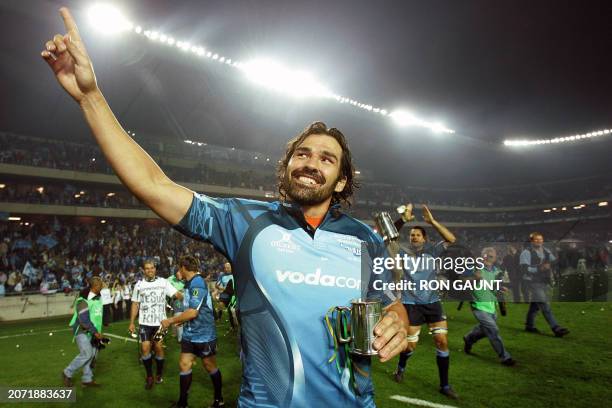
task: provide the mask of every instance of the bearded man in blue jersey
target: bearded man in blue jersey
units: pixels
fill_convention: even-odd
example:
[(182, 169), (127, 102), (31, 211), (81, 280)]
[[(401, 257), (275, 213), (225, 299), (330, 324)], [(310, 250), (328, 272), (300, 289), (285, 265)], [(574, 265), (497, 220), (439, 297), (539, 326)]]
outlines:
[(362, 268), (371, 273), (374, 259), (388, 256), (382, 240), (370, 227), (343, 213), (339, 206), (351, 198), (354, 188), (354, 170), (349, 149), (342, 133), (317, 121), (289, 143), (278, 170), (280, 201), (266, 202), (233, 198), (219, 199), (196, 193), (171, 181), (152, 159), (121, 127), (97, 85), (92, 65), (74, 20), (65, 7), (60, 10), (68, 34), (56, 35), (46, 43), (41, 55), (49, 65), (60, 84), (79, 105), (105, 157), (125, 186), (141, 201), (181, 232), (195, 239), (209, 242), (231, 262), (240, 312), (242, 347), (244, 355), (243, 378), (238, 403), (242, 407), (371, 407), (375, 405), (369, 358), (354, 357), (350, 365), (353, 369), (352, 384), (348, 385), (335, 365), (328, 362), (335, 346), (324, 324), (325, 313), (332, 306), (348, 304), (352, 298), (377, 297), (386, 305), (384, 316), (374, 329), (376, 337), (373, 345), (383, 363), (407, 348), (408, 317), (403, 305), (374, 289), (375, 281), (390, 280), (390, 270), (380, 275), (362, 274)]

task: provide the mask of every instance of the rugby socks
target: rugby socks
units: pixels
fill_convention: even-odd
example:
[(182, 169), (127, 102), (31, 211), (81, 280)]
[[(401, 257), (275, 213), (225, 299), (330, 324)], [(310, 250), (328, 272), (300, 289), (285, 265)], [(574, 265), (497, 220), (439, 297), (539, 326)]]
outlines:
[(155, 358), (156, 362), (156, 375), (159, 377), (161, 377), (163, 373), (164, 359), (164, 357), (160, 357), (156, 356)]
[(142, 357), (142, 361), (145, 368), (147, 377), (151, 377), (153, 376), (152, 371), (152, 356), (150, 353)]
[(179, 407), (186, 407), (188, 402), (188, 394), (192, 380), (192, 369), (187, 372), (180, 372), (180, 392), (178, 404)]
[(222, 400), (222, 378), (220, 370), (218, 368), (212, 373), (210, 373), (211, 380), (213, 384), (214, 392), (214, 399), (217, 400)]
[(402, 373), (405, 369), (407, 361), (411, 356), (413, 354), (413, 350), (408, 352), (401, 352), (400, 355), (398, 365), (398, 371)]
[(450, 360), (449, 351), (443, 351), (436, 349), (436, 359), (439, 372), (440, 386), (442, 388), (449, 386), (448, 374), (449, 370), (449, 364)]

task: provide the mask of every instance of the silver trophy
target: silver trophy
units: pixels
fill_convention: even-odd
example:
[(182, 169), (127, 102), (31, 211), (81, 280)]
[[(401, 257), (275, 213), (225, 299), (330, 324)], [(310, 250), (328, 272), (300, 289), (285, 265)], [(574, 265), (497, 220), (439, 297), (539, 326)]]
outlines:
[(399, 233), (389, 213), (383, 211), (376, 214), (374, 218), (377, 228), (383, 238), (385, 243), (399, 239)]
[[(382, 315), (382, 306), (380, 300), (373, 300), (353, 299), (351, 302), (351, 307), (339, 306), (335, 308), (337, 312), (336, 323), (336, 331), (339, 344), (350, 343), (350, 352), (358, 355), (367, 356), (377, 355), (378, 351), (373, 347), (373, 343), (376, 338), (374, 334), (374, 329), (380, 320)], [(347, 337), (343, 337), (342, 322), (347, 319), (346, 313), (350, 313), (350, 328), (346, 328), (349, 333)]]

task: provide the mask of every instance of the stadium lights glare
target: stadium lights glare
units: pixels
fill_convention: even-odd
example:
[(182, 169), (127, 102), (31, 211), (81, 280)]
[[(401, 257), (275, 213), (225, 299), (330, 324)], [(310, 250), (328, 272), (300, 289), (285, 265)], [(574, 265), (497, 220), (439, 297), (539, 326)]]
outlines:
[(6, 184), (0, 184), (0, 189), (4, 189), (6, 186)]
[(238, 68), (245, 74), (247, 78), (253, 82), (276, 91), (281, 92), (296, 97), (330, 97), (334, 94), (308, 72), (290, 69), (275, 61), (264, 59), (250, 61), (242, 65)]
[(114, 6), (109, 4), (102, 3), (100, 4), (96, 4), (91, 7), (88, 12), (89, 23), (98, 31), (102, 33), (111, 35), (126, 31), (133, 30), (133, 25), (123, 14), (119, 9)]
[(612, 130), (608, 129), (602, 129), (604, 130), (593, 131), (588, 133), (550, 139), (538, 139), (532, 140), (524, 139), (506, 140), (503, 142), (505, 146), (516, 147), (520, 147), (536, 145), (551, 144), (557, 144), (562, 143), (571, 142), (598, 137), (611, 134)]
[(8, 219), (10, 221), (20, 221), (21, 219), (21, 217), (15, 216), (9, 216)]
[(106, 223), (106, 219), (105, 221), (104, 219), (99, 222), (103, 224)]
[(551, 209), (544, 209), (543, 212), (547, 213), (551, 212)]
[(40, 186), (41, 187), (36, 188), (36, 191), (41, 194), (45, 193), (44, 192), (44, 187)]
[(598, 205), (600, 207), (608, 206), (608, 202), (606, 201), (601, 201), (603, 202), (599, 202)]
[(109, 192), (108, 194), (107, 192), (107, 197), (111, 197), (115, 196), (115, 193), (113, 192)]
[[(239, 70), (252, 81), (268, 88), (296, 97), (322, 97), (385, 117), (389, 116), (388, 110), (341, 95), (334, 93), (322, 84), (312, 75), (304, 71), (288, 68), (277, 62), (266, 60), (257, 60), (244, 63), (220, 54), (202, 46), (176, 39), (165, 33), (146, 29), (129, 21), (117, 8), (107, 4), (98, 4), (90, 9), (89, 14), (91, 23), (100, 31), (107, 33), (115, 33), (123, 31), (130, 31), (147, 39), (165, 46), (175, 47), (184, 52), (192, 54), (200, 58), (217, 62)], [(436, 133), (455, 133), (455, 131), (438, 122), (431, 122), (416, 117), (409, 123), (403, 123), (403, 126), (414, 126), (426, 128)]]
[(444, 125), (438, 122), (429, 122), (421, 119), (415, 116), (412, 112), (400, 109), (398, 109), (389, 114), (389, 115), (398, 125), (403, 127), (410, 126), (415, 126), (427, 128), (431, 130), (436, 133), (454, 133), (454, 131), (445, 127)]

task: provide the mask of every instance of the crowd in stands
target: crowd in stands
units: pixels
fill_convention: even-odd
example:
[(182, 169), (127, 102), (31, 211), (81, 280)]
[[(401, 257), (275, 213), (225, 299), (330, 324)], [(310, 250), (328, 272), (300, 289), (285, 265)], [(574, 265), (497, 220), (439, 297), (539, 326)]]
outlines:
[(186, 253), (193, 254), (201, 260), (201, 272), (212, 279), (222, 270), (225, 259), (208, 244), (196, 242), (157, 222), (119, 220), (101, 224), (78, 224), (75, 219), (62, 222), (50, 216), (46, 223), (0, 222), (0, 285), (5, 292), (39, 291), (43, 293), (78, 290), (83, 287), (86, 279), (94, 275), (101, 276), (110, 288), (117, 285), (131, 285), (142, 276), (142, 262), (146, 259), (153, 259), (157, 265), (158, 275), (167, 277), (174, 272), (178, 257)]
[[(80, 223), (73, 218), (46, 217), (46, 221), (37, 223), (11, 222), (0, 222), (0, 294), (36, 291), (42, 293), (69, 292), (83, 288), (86, 278), (96, 275), (101, 276), (112, 291), (113, 300), (125, 293), (142, 275), (142, 262), (146, 259), (155, 259), (159, 276), (168, 276), (175, 271), (175, 263), (179, 256), (186, 253), (192, 253), (201, 260), (201, 272), (210, 279), (216, 279), (219, 272), (223, 270), (224, 257), (214, 250), (211, 245), (191, 240), (159, 222), (144, 221), (110, 220), (106, 223)], [(594, 247), (609, 250), (612, 227), (609, 221), (588, 220), (581, 223), (559, 223), (537, 226), (553, 248), (565, 242), (582, 242)], [(459, 243), (476, 254), (483, 246), (495, 245), (503, 248), (508, 245), (521, 247), (534, 227), (522, 226), (509, 228), (471, 228), (453, 229)], [(402, 242), (406, 242), (408, 235), (406, 231), (402, 231)], [(429, 238), (434, 241), (440, 238), (433, 235)]]
[[(456, 189), (429, 188), (389, 185), (371, 181), (363, 182), (356, 195), (356, 205), (384, 207), (407, 202), (467, 207), (491, 207), (559, 203), (591, 198), (606, 198), (612, 196), (612, 180), (606, 175), (596, 175), (588, 178), (541, 183), (530, 185), (482, 188)], [(153, 156), (168, 175), (176, 181), (233, 187), (241, 187), (266, 191), (275, 191), (274, 161), (254, 152), (216, 146), (200, 146), (178, 142), (170, 144), (138, 140), (141, 145)], [(88, 144), (36, 138), (0, 132), (0, 163), (4, 163), (112, 174), (111, 170), (93, 140)], [(184, 167), (172, 166), (173, 159), (180, 159)]]
[(58, 205), (85, 206), (91, 206), (103, 208), (145, 208), (134, 196), (126, 191), (114, 192), (108, 192), (109, 188), (93, 185), (94, 188), (88, 188), (85, 190), (68, 183), (53, 183), (45, 181), (44, 183), (33, 184), (24, 182), (14, 183), (5, 183), (4, 187), (0, 189), (0, 202), (9, 202), (33, 204)]
[[(596, 203), (592, 203), (582, 208), (565, 207), (563, 211), (561, 206), (553, 211), (545, 212), (541, 208), (536, 210), (476, 212), (458, 211), (436, 210), (436, 216), (448, 222), (461, 223), (497, 223), (514, 224), (540, 222), (548, 222), (552, 220), (571, 219), (587, 218), (592, 217), (602, 218), (612, 216), (611, 210), (612, 204), (604, 206), (600, 206)], [(351, 209), (351, 214), (360, 219), (372, 219), (374, 214), (382, 210), (387, 211), (394, 217), (398, 215), (395, 208), (382, 208), (368, 205), (367, 207), (357, 205)], [(419, 208), (416, 213), (420, 213)]]

